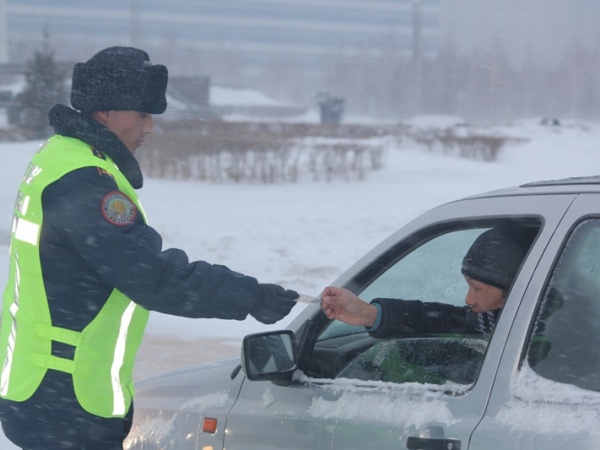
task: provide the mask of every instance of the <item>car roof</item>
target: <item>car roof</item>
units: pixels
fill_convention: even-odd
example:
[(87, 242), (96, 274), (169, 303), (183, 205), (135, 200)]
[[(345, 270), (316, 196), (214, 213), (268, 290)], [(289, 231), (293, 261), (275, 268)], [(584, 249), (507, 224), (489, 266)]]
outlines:
[(469, 196), (468, 198), (483, 198), (507, 196), (543, 195), (566, 194), (595, 193), (600, 193), (600, 175), (594, 176), (575, 177), (551, 180), (547, 180), (531, 182), (517, 186), (513, 186)]

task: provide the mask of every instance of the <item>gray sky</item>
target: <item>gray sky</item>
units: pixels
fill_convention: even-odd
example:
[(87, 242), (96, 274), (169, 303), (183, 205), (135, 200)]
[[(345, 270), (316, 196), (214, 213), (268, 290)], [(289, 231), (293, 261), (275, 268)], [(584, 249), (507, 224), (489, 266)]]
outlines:
[(507, 48), (517, 60), (521, 60), (529, 50), (550, 61), (557, 60), (574, 43), (597, 48), (600, 43), (600, 28), (598, 24), (600, 17), (600, 0), (442, 0), (445, 27), (444, 32), (464, 52), (479, 46), (492, 45), (497, 41)]

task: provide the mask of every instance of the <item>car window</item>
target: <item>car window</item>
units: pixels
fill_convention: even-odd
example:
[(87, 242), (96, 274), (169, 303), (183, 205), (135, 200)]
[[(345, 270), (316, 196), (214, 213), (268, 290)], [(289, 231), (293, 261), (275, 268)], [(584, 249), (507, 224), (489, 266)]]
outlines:
[[(443, 302), (455, 305), (464, 305), (464, 300), (467, 290), (467, 286), (460, 271), (462, 260), (467, 250), (476, 237), (487, 228), (476, 228), (474, 229), (463, 229), (438, 236), (426, 242), (393, 264), (360, 293), (360, 298), (368, 302), (378, 297)], [(348, 325), (335, 320), (322, 335), (322, 339), (351, 334), (365, 331), (364, 327)]]
[(583, 222), (574, 230), (557, 263), (541, 303), (530, 340), (527, 361), (535, 373), (549, 380), (573, 385), (585, 389), (600, 392), (600, 220), (595, 219)]
[(379, 267), (379, 273), (370, 279), (357, 294), (366, 303), (379, 298), (391, 299), (395, 301), (412, 300), (435, 305), (427, 314), (432, 314), (441, 311), (462, 324), (457, 328), (450, 327), (425, 333), (408, 333), (383, 339), (376, 339), (370, 336), (364, 327), (350, 326), (335, 320), (319, 335), (315, 353), (318, 357), (320, 348), (326, 354), (329, 362), (333, 361), (331, 378), (344, 378), (401, 383), (414, 382), (440, 385), (449, 383), (472, 384), (478, 375), (491, 333), (480, 333), (463, 327), (468, 309), (465, 304), (468, 286), (461, 272), (463, 258), (477, 237), (487, 230), (500, 223), (488, 223), (482, 224), (449, 224), (443, 231), (438, 228), (422, 232), (418, 239), (412, 236), (410, 246), (397, 245), (397, 255), (393, 250), (377, 261), (366, 272)]
[(401, 259), (361, 292), (361, 298), (367, 301), (380, 297), (404, 299), (417, 299), (429, 302), (441, 302), (463, 306), (467, 287), (461, 272), (462, 259), (473, 242), (485, 229), (477, 228), (450, 232), (434, 238), (419, 247)]

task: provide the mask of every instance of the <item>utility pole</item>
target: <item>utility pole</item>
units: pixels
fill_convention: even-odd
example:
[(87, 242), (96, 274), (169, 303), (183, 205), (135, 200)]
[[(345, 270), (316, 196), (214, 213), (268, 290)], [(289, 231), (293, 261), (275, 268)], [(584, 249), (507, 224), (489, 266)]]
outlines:
[(412, 52), (412, 72), (413, 77), (412, 84), (412, 104), (413, 114), (417, 114), (421, 113), (422, 101), (421, 97), (422, 93), (422, 55), (423, 51), (422, 46), (422, 18), (423, 14), (422, 9), (422, 0), (412, 0), (413, 4), (413, 29)]
[(0, 64), (8, 62), (8, 47), (7, 24), (7, 13), (6, 0), (0, 0)]
[(141, 44), (141, 9), (140, 0), (130, 0), (130, 45), (133, 47), (139, 48)]

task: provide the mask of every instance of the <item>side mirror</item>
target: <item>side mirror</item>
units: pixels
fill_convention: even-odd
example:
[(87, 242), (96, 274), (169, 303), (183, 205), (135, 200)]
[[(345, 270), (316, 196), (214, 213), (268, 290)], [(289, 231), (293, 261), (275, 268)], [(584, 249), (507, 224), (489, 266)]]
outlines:
[(297, 369), (296, 347), (294, 333), (288, 330), (277, 331), (253, 334), (247, 336), (243, 338), (242, 359), (242, 366), (247, 377), (250, 381), (267, 380), (279, 380), (287, 378)]

